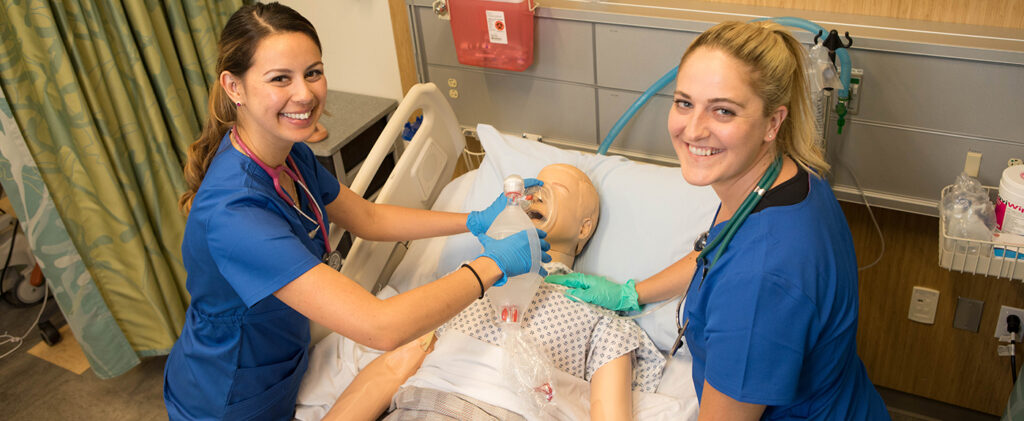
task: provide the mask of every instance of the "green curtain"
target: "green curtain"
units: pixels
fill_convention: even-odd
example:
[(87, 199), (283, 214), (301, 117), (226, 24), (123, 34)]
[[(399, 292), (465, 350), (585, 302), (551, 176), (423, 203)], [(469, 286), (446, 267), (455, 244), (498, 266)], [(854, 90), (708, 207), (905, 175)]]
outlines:
[[(0, 115), (14, 118), (2, 126), (0, 181), (11, 196), (31, 243), (63, 313), (99, 377), (108, 378), (125, 372), (143, 356), (167, 353), (182, 329), (188, 300), (180, 251), (185, 219), (177, 209), (177, 197), (185, 190), (182, 173), (187, 147), (197, 136), (205, 116), (209, 87), (215, 82), (216, 40), (228, 17), (241, 6), (242, 0), (221, 1), (91, 0), (38, 1), (4, 0), (0, 15), (0, 87), (5, 98)], [(50, 230), (48, 240), (32, 234)]]

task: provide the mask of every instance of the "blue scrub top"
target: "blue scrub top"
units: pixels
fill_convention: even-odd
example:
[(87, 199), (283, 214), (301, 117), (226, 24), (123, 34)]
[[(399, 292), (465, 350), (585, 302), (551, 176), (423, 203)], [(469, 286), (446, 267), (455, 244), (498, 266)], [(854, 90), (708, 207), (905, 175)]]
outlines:
[[(798, 176), (810, 177), (807, 197), (795, 204), (768, 207), (749, 216), (700, 286), (705, 262), (700, 262), (691, 284), (680, 323), (687, 323), (686, 340), (693, 357), (693, 380), (699, 398), (705, 382), (737, 401), (767, 405), (762, 420), (812, 419), (817, 420), (887, 420), (889, 415), (856, 352), (858, 305), (857, 263), (850, 232), (843, 213), (826, 181), (802, 171)], [(711, 229), (708, 242), (721, 233), (725, 223), (720, 223)]]
[[(320, 263), (325, 247), (322, 232), (282, 200), (274, 190), (272, 178), (251, 159), (231, 146), (229, 137), (225, 135), (196, 195), (186, 225), (182, 250), (191, 300), (182, 334), (172, 349), (165, 366), (164, 396), (170, 419), (291, 419), (300, 382), (308, 363), (309, 324), (307, 319), (271, 294)], [(340, 188), (338, 181), (318, 163), (307, 145), (297, 144), (292, 148), (291, 155), (328, 222), (323, 205), (336, 199)], [(303, 212), (315, 219), (305, 194), (298, 189)], [(315, 230), (317, 234), (311, 239), (307, 233)]]

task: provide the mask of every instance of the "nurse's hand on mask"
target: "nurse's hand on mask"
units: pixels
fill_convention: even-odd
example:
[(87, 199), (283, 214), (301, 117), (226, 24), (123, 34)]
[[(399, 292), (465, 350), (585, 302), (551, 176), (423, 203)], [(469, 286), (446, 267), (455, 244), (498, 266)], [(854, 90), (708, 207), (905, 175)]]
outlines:
[(563, 275), (552, 275), (545, 278), (546, 282), (565, 286), (570, 288), (565, 292), (566, 297), (574, 301), (583, 301), (616, 311), (639, 311), (638, 296), (635, 286), (635, 281), (631, 279), (622, 285), (608, 280), (604, 277), (579, 273), (572, 273)]
[[(532, 266), (532, 262), (527, 233), (525, 230), (499, 240), (494, 239), (482, 233), (478, 237), (485, 250), (481, 256), (490, 258), (497, 264), (503, 273), (503, 277), (492, 286), (503, 286), (507, 281), (508, 277), (514, 277), (528, 272)], [(547, 234), (543, 230), (537, 229), (538, 236), (540, 240), (542, 262), (546, 263), (551, 261), (551, 257), (547, 252), (550, 248), (550, 244), (544, 239)]]
[[(475, 237), (485, 233), (499, 214), (507, 206), (507, 199), (503, 192), (499, 194), (489, 207), (481, 211), (476, 211), (470, 212), (466, 222), (467, 228)], [(543, 182), (534, 178), (528, 178), (524, 180), (524, 185), (526, 189), (536, 186), (542, 186)]]

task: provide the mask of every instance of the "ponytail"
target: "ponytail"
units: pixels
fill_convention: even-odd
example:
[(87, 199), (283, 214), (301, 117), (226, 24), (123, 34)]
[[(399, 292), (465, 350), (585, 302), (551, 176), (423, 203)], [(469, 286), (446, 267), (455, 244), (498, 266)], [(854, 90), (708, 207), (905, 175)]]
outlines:
[(235, 120), (236, 116), (236, 110), (227, 97), (222, 87), (218, 84), (213, 85), (210, 90), (207, 120), (199, 137), (189, 148), (187, 154), (187, 159), (184, 170), (184, 177), (188, 190), (179, 198), (178, 207), (185, 214), (189, 213), (195, 195), (203, 180), (213, 158), (216, 153), (221, 140)]
[[(241, 79), (252, 64), (251, 60), (260, 41), (267, 36), (281, 32), (301, 33), (310, 37), (320, 50), (321, 46), (317, 33), (311, 23), (297, 12), (289, 7), (275, 2), (244, 5), (230, 17), (221, 34), (218, 44), (218, 59), (215, 72), (218, 78), (226, 71)], [(179, 199), (178, 206), (183, 213), (188, 214), (191, 208), (193, 200), (220, 145), (220, 141), (237, 119), (237, 110), (218, 81), (210, 89), (207, 118), (199, 138), (189, 147), (184, 172), (184, 177), (188, 189)]]

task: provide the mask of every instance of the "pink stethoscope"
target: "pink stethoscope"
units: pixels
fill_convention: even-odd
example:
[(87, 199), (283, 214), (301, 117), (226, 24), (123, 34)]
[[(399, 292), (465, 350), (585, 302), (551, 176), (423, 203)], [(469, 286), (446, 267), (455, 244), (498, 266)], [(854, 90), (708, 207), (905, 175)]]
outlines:
[[(286, 163), (275, 168), (268, 165), (262, 161), (252, 153), (241, 139), (237, 132), (236, 128), (232, 127), (231, 134), (245, 154), (260, 166), (272, 179), (278, 196), (291, 206), (301, 215), (311, 222), (316, 222), (322, 232), (326, 250), (325, 256), (331, 255), (331, 248), (328, 238), (328, 234), (320, 208), (307, 186), (295, 163), (290, 155), (286, 158)], [(280, 184), (279, 176), (282, 171), (299, 183), (305, 193), (313, 211), (316, 219), (311, 218), (301, 210), (297, 203), (290, 198), (283, 190)], [(315, 231), (310, 235), (311, 239), (315, 235)], [(294, 172), (288, 165), (295, 168)]]

